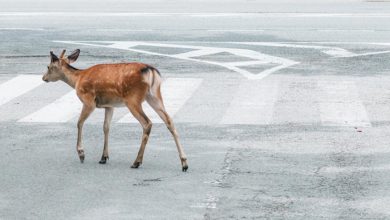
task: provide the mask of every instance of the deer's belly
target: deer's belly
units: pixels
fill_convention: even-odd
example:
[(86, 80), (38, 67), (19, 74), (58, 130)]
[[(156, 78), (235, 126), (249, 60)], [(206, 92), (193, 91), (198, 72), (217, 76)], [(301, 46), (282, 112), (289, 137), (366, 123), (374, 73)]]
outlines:
[(115, 97), (110, 97), (98, 96), (95, 98), (96, 106), (97, 108), (114, 107), (124, 107), (125, 105), (123, 101), (123, 99)]

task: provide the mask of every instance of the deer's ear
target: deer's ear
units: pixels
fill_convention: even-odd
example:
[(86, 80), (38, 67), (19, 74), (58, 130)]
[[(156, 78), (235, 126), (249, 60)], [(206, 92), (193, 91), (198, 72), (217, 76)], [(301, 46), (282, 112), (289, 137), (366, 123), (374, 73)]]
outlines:
[(75, 62), (78, 58), (80, 53), (80, 49), (77, 49), (71, 53), (67, 58), (69, 63), (71, 63)]
[(59, 61), (58, 57), (51, 51), (50, 50), (51, 62), (53, 63)]

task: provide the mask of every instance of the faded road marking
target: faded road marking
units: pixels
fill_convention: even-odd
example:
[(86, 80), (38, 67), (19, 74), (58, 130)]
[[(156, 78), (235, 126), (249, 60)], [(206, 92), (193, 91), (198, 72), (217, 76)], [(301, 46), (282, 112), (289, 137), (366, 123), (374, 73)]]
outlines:
[(318, 83), (320, 98), (319, 96), (319, 101), (321, 120), (323, 125), (332, 126), (357, 126), (370, 127), (371, 124), (368, 118), (366, 110), (363, 104), (360, 99), (358, 91), (356, 87), (355, 83), (348, 81), (336, 81), (328, 82), (320, 81)]
[(270, 124), (272, 121), (274, 109), (274, 105), (277, 99), (278, 91), (278, 81), (269, 81), (265, 83), (261, 83), (261, 81), (244, 81), (240, 86), (235, 96), (222, 119), (220, 124)]

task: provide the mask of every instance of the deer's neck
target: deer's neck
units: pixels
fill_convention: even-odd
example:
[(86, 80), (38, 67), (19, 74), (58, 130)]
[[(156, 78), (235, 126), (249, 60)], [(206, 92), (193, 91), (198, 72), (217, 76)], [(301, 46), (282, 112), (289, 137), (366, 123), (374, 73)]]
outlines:
[(79, 72), (81, 71), (69, 65), (65, 65), (63, 68), (64, 76), (62, 80), (66, 83), (73, 88), (75, 88), (76, 83), (79, 77)]

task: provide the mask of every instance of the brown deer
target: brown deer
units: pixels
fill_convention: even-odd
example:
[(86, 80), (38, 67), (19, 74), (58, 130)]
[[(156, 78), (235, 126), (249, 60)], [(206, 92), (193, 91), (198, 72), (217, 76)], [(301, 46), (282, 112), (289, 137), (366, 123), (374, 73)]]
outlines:
[(188, 168), (186, 155), (179, 141), (177, 132), (175, 128), (172, 120), (166, 111), (164, 106), (160, 88), (162, 81), (159, 71), (155, 68), (149, 65), (141, 63), (98, 64), (83, 70), (77, 69), (70, 65), (72, 63), (76, 61), (80, 53), (78, 48), (68, 56), (64, 56), (66, 51), (64, 49), (59, 58), (51, 51), (50, 53), (51, 61), (47, 67), (47, 71), (42, 78), (45, 82), (54, 82), (59, 80), (63, 81), (76, 90), (76, 93), (83, 105), (82, 110), (77, 125), (78, 130), (77, 145), (76, 149), (81, 162), (83, 163), (85, 156), (84, 150), (82, 144), (82, 131), (84, 122), (94, 110), (96, 108), (105, 108), (105, 116), (103, 129), (104, 133), (104, 145), (102, 157), (99, 163), (105, 164), (109, 158), (108, 149), (108, 138), (110, 123), (113, 115), (114, 107), (126, 106), (142, 126), (143, 130), (142, 140), (138, 154), (131, 168), (137, 168), (142, 164), (144, 152), (152, 126), (152, 123), (143, 111), (142, 104), (145, 100), (156, 112), (164, 122), (172, 134), (175, 141), (181, 162), (182, 167), (182, 171), (186, 172)]

